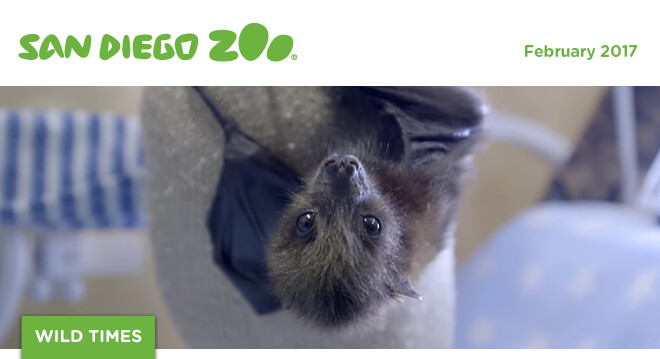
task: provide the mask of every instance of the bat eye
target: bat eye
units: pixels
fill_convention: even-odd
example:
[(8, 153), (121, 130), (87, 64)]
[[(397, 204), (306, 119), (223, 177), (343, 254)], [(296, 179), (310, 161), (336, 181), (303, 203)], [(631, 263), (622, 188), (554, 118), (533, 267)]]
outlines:
[(316, 215), (314, 212), (308, 211), (299, 216), (296, 222), (296, 227), (299, 234), (303, 235), (309, 233), (313, 227), (315, 216)]
[(363, 225), (368, 235), (373, 236), (375, 236), (379, 234), (381, 230), (381, 226), (380, 221), (375, 217), (370, 215), (363, 217)]

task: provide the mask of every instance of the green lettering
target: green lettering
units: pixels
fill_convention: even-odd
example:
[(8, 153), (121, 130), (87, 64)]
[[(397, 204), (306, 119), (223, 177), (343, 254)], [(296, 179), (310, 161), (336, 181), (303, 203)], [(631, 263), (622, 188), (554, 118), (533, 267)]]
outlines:
[(122, 56), (127, 59), (130, 58), (131, 52), (131, 45), (130, 38), (128, 35), (124, 35), (122, 42)]
[(135, 36), (133, 43), (133, 56), (137, 59), (149, 59), (152, 55), (146, 50), (149, 50), (153, 47), (149, 44), (144, 42), (152, 40), (152, 35), (144, 34)]
[(22, 48), (27, 52), (19, 53), (19, 57), (26, 60), (34, 60), (38, 58), (38, 54), (37, 50), (33, 47), (31, 43), (39, 40), (39, 35), (35, 34), (29, 34), (22, 37), (19, 42)]
[(52, 34), (48, 34), (44, 39), (39, 50), (39, 55), (40, 59), (45, 60), (51, 57), (56, 51), (60, 58), (63, 58), (64, 56), (63, 50), (58, 38)]
[(268, 31), (263, 25), (256, 23), (250, 23), (244, 27), (239, 36), (238, 44), (240, 53), (246, 60), (251, 61), (256, 60), (263, 52), (265, 50), (268, 43)]
[(235, 51), (226, 51), (231, 47), (235, 41), (237, 37), (235, 33), (231, 31), (227, 30), (215, 30), (217, 31), (212, 31), (209, 35), (210, 40), (217, 41), (217, 43), (210, 51), (209, 56), (212, 60), (225, 62), (234, 60), (238, 57), (238, 53)]
[(105, 34), (102, 39), (101, 43), (100, 54), (100, 58), (103, 60), (107, 60), (117, 54), (121, 46), (120, 45), (119, 41), (109, 34)]
[[(189, 60), (193, 58), (197, 50), (198, 44), (198, 38), (195, 34), (189, 33), (188, 34), (184, 34), (177, 37), (175, 41), (176, 52), (178, 57), (182, 60)], [(183, 44), (190, 41), (190, 45), (188, 53), (184, 53), (183, 48)]]
[(68, 36), (65, 43), (65, 57), (70, 58), (72, 51), (76, 53), (80, 58), (85, 58), (89, 55), (91, 48), (91, 35), (86, 35), (82, 45), (74, 36)]
[(267, 58), (272, 61), (281, 61), (288, 57), (291, 52), (293, 48), (293, 40), (291, 36), (285, 35), (280, 35), (275, 37), (269, 46), (267, 53)]
[[(154, 44), (154, 50), (153, 55), (155, 59), (160, 60), (167, 60), (172, 58), (176, 54), (173, 48), (170, 44), (166, 43), (163, 46), (162, 42), (171, 38), (171, 35), (167, 34), (161, 34), (156, 37)], [(163, 47), (165, 50), (165, 52), (162, 52)]]
[(553, 57), (554, 53), (553, 49), (548, 47), (546, 46), (548, 45), (544, 45), (544, 56), (547, 57)]

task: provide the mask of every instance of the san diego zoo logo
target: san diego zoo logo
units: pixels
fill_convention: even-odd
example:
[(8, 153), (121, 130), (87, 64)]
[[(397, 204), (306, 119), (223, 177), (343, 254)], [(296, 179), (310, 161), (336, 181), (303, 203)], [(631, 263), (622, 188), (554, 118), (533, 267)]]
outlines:
[[(235, 32), (228, 30), (216, 30), (209, 33), (208, 38), (215, 43), (209, 52), (209, 58), (214, 61), (223, 62), (235, 61), (240, 55), (244, 60), (251, 61), (258, 60), (266, 51), (266, 57), (269, 61), (278, 62), (288, 59), (297, 60), (297, 55), (292, 53), (294, 42), (292, 37), (288, 35), (277, 35), (270, 42), (268, 28), (258, 23), (250, 23), (243, 28), (238, 36)], [(101, 60), (107, 60), (116, 57), (132, 58), (142, 60), (150, 59), (163, 60), (168, 60), (176, 57), (181, 60), (190, 60), (195, 56), (199, 43), (199, 37), (194, 33), (181, 34), (173, 39), (171, 34), (160, 34), (155, 36), (148, 34), (118, 37), (108, 34), (103, 35), (100, 42), (98, 53)], [(74, 55), (81, 58), (88, 58), (92, 48), (92, 35), (81, 37), (70, 35), (61, 41), (59, 37), (53, 34), (46, 35), (41, 42), (39, 34), (27, 34), (20, 38), (20, 44), (24, 52), (19, 53), (20, 58), (26, 60), (45, 60), (55, 57), (68, 59)], [(238, 51), (236, 51), (235, 43), (237, 43)]]

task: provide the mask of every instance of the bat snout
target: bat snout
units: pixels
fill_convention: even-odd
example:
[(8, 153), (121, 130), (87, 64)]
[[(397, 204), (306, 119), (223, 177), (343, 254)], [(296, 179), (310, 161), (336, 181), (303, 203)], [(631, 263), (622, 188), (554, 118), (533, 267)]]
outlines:
[(357, 157), (350, 155), (334, 155), (329, 157), (324, 161), (324, 165), (325, 171), (329, 178), (334, 179), (351, 178), (357, 173), (361, 166), (361, 164)]

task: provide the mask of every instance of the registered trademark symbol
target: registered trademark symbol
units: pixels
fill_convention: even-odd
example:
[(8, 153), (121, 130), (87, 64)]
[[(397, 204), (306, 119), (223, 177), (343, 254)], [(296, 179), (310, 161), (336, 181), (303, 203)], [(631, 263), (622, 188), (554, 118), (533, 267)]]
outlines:
[(297, 55), (296, 54), (292, 54), (291, 57), (292, 60), (297, 60)]

